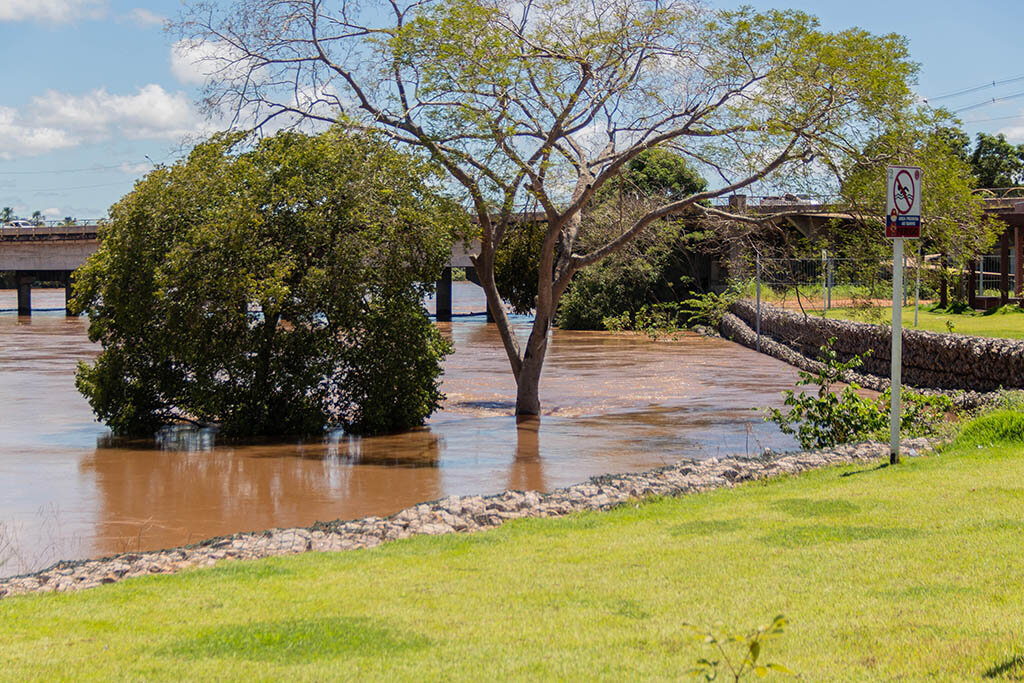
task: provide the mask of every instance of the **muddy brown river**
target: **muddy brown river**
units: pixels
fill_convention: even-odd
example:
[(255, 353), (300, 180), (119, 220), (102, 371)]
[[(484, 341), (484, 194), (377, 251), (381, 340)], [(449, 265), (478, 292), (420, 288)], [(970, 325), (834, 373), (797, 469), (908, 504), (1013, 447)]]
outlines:
[[(730, 342), (687, 334), (678, 340), (653, 342), (643, 336), (617, 333), (554, 331), (542, 385), (544, 416), (538, 426), (517, 429), (513, 416), (514, 383), (494, 328), (480, 315), (465, 315), (440, 327), (454, 341), (455, 353), (446, 360), (443, 388), (448, 401), (424, 428), (399, 435), (353, 439), (340, 434), (300, 442), (217, 445), (209, 432), (185, 431), (168, 433), (150, 447), (116, 447), (74, 387), (75, 364), (92, 359), (99, 350), (86, 338), (86, 320), (64, 318), (62, 290), (34, 290), (32, 318), (16, 316), (14, 291), (0, 293), (0, 576), (38, 569), (54, 561), (179, 545), (226, 533), (391, 513), (413, 504), (454, 494), (491, 493), (510, 488), (548, 490), (603, 473), (646, 469), (680, 459), (795, 447), (795, 443), (761, 418), (764, 406), (781, 405), (781, 391), (795, 385), (794, 368)], [(453, 302), (457, 314), (483, 310), (483, 297), (474, 284), (456, 283)], [(518, 323), (525, 337), (527, 320)]]

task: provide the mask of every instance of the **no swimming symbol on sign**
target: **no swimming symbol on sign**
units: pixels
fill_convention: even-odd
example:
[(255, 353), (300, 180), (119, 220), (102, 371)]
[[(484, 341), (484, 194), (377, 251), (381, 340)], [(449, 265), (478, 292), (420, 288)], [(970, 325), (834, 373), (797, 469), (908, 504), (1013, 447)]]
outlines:
[(921, 221), (921, 186), (922, 172), (919, 167), (888, 166), (887, 174), (886, 237), (891, 238), (903, 237), (908, 238), (919, 238)]

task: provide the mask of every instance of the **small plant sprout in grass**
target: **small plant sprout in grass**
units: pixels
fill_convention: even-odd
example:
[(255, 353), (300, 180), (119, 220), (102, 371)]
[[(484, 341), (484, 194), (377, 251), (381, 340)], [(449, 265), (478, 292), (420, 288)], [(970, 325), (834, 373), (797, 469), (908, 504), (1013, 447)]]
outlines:
[(746, 633), (730, 633), (717, 629), (705, 629), (689, 624), (684, 625), (694, 632), (694, 639), (714, 647), (719, 659), (699, 658), (689, 673), (706, 681), (715, 681), (722, 672), (732, 681), (739, 681), (751, 672), (760, 677), (764, 677), (771, 671), (791, 675), (796, 675), (783, 665), (776, 663), (758, 663), (765, 641), (779, 637), (788, 623), (784, 616), (778, 614), (771, 623)]

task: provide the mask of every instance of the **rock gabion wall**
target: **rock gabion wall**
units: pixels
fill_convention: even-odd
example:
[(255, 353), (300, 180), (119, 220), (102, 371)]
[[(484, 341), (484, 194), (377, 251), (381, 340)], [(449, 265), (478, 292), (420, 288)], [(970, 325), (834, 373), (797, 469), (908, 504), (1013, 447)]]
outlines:
[[(769, 477), (795, 474), (802, 471), (841, 463), (862, 462), (889, 457), (888, 444), (861, 443), (817, 451), (779, 454), (767, 451), (759, 458), (732, 457), (682, 461), (672, 465), (643, 472), (603, 475), (578, 484), (548, 492), (510, 490), (490, 496), (454, 496), (408, 508), (388, 518), (372, 517), (346, 521), (319, 522), (307, 528), (272, 529), (208, 539), (197, 544), (165, 550), (121, 554), (106, 558), (58, 563), (42, 571), (0, 580), (0, 598), (28, 593), (77, 591), (138, 576), (172, 573), (189, 568), (209, 566), (227, 559), (250, 559), (315, 551), (341, 551), (373, 547), (388, 541), (419, 535), (475, 532), (497, 527), (508, 520), (527, 517), (555, 517), (588, 510), (606, 510), (627, 502), (654, 496), (678, 496)], [(935, 447), (928, 439), (904, 440), (901, 450), (909, 455), (924, 454)]]
[[(902, 340), (903, 358), (902, 377), (905, 384), (925, 388), (987, 392), (1002, 388), (1013, 389), (1024, 388), (1024, 340), (998, 339), (904, 329)], [(863, 361), (861, 372), (880, 378), (888, 378), (890, 371), (890, 329), (886, 326), (822, 318), (784, 310), (761, 303), (761, 334), (807, 358), (816, 358), (820, 348), (831, 338), (837, 339), (834, 348), (843, 361), (860, 354)], [(756, 325), (756, 305), (748, 301), (740, 301), (731, 306), (731, 312), (750, 329)], [(752, 335), (740, 331), (734, 321), (723, 321), (722, 334), (752, 348)], [(863, 382), (866, 387), (877, 388), (872, 382)]]

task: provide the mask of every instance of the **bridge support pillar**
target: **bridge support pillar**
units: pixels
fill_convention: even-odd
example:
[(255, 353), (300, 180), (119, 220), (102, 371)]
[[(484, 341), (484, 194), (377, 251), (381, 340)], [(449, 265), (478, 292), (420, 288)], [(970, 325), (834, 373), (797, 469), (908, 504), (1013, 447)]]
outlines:
[(450, 322), (452, 319), (452, 268), (448, 266), (442, 269), (441, 275), (437, 282), (435, 298), (436, 310), (436, 321), (441, 322)]
[(1015, 226), (1014, 247), (1015, 296), (1020, 297), (1024, 294), (1024, 226)]
[(73, 295), (72, 292), (72, 279), (73, 271), (65, 271), (64, 275), (65, 291), (65, 315), (71, 317), (74, 315), (70, 308), (70, 303)]
[(35, 273), (24, 271), (16, 271), (17, 289), (17, 312), (19, 316), (31, 316), (31, 290), (35, 277)]
[[(483, 287), (474, 267), (467, 267), (465, 272), (468, 280), (481, 287)], [(491, 323), (495, 322), (493, 314), (491, 310), (489, 302), (486, 302), (486, 322)], [(485, 302), (486, 300), (486, 293), (485, 295)]]

